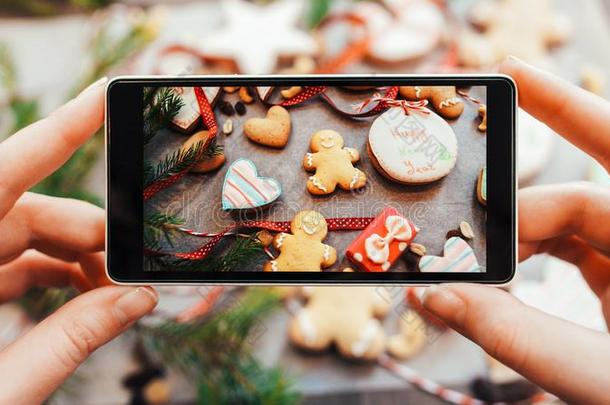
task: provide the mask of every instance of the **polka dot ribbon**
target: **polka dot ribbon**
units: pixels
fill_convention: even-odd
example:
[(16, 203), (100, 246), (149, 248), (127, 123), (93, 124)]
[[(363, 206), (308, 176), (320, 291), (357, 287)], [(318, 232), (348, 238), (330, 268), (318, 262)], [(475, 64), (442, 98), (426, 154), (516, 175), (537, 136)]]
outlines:
[[(201, 149), (203, 153), (209, 145), (217, 135), (218, 127), (212, 108), (202, 88), (200, 87), (195, 87), (194, 90), (202, 119), (209, 132), (209, 135)], [(144, 201), (148, 200), (162, 190), (174, 184), (182, 178), (188, 171), (190, 168), (189, 166), (180, 172), (163, 179), (152, 184), (145, 189), (143, 195)]]
[[(187, 252), (173, 253), (174, 256), (182, 259), (193, 260), (201, 260), (207, 258), (216, 245), (226, 236), (233, 234), (233, 231), (239, 228), (247, 228), (264, 229), (277, 232), (290, 232), (290, 221), (268, 221), (250, 220), (236, 223), (227, 227), (220, 232), (214, 233), (197, 232), (189, 229), (181, 228), (182, 231), (193, 236), (204, 237), (211, 237), (211, 239), (203, 245), (193, 251)], [(373, 221), (374, 217), (349, 217), (345, 218), (330, 218), (326, 219), (328, 230), (332, 231), (351, 230), (361, 230), (367, 227)], [(149, 255), (164, 256), (169, 255), (159, 252), (144, 252)]]

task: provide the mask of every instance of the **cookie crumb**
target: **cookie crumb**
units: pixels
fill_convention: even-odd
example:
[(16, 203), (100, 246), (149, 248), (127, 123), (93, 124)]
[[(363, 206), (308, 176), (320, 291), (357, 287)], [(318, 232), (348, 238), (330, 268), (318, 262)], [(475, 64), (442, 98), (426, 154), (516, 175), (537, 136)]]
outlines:
[(252, 103), (253, 102), (253, 98), (249, 91), (247, 87), (241, 87), (239, 90), (239, 96), (242, 102), (248, 104)]
[(425, 255), (427, 251), (425, 246), (421, 244), (417, 243), (412, 243), (410, 246), (410, 251), (420, 257)]
[(262, 231), (257, 232), (256, 236), (263, 246), (268, 247), (273, 241), (274, 237), (269, 231), (265, 230), (260, 230)]
[(229, 117), (224, 123), (222, 127), (222, 132), (226, 135), (228, 135), (232, 133), (233, 129), (233, 123), (231, 119)]
[(295, 96), (300, 93), (301, 93), (302, 89), (300, 86), (294, 86), (287, 89), (285, 89), (280, 92), (282, 97), (285, 99), (289, 99)]
[(459, 229), (461, 233), (465, 238), (469, 239), (473, 239), (475, 236), (473, 230), (471, 226), (468, 222), (464, 221), (462, 221), (459, 226)]

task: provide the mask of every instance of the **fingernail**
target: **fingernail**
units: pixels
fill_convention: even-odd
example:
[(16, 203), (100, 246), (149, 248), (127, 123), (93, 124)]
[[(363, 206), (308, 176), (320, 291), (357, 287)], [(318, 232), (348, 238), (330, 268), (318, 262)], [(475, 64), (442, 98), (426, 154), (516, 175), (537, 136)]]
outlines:
[(456, 294), (446, 287), (441, 285), (433, 285), (426, 288), (423, 298), (423, 307), (451, 326), (457, 326), (461, 325), (463, 319), (465, 304), (463, 300)]
[(130, 288), (115, 302), (115, 308), (117, 317), (126, 324), (134, 321), (149, 313), (158, 304), (158, 294), (152, 287), (138, 287), (136, 288)]
[(108, 78), (104, 76), (91, 84), (84, 89), (80, 94), (81, 95), (86, 93), (93, 89), (100, 87), (103, 85), (105, 85), (108, 80)]

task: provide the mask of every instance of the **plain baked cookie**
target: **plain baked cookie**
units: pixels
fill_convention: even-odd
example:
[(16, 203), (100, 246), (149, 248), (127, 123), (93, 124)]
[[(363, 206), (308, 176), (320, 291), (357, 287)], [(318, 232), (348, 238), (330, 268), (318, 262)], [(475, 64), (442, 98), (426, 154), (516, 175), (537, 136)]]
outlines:
[(400, 95), (406, 99), (411, 101), (424, 100), (428, 100), (437, 112), (445, 118), (451, 119), (459, 117), (462, 113), (464, 109), (464, 105), (462, 101), (457, 95), (455, 86), (400, 86), (399, 91)]
[(322, 215), (315, 211), (306, 211), (298, 212), (291, 223), (291, 230), (292, 234), (282, 233), (277, 234), (274, 239), (273, 244), (276, 249), (280, 251), (280, 255), (275, 259), (268, 262), (263, 266), (263, 271), (321, 271), (322, 268), (326, 268), (332, 266), (335, 262), (337, 258), (336, 250), (332, 247), (322, 243), (328, 232), (326, 221)]
[(357, 162), (360, 158), (359, 153), (356, 149), (343, 147), (344, 141), (341, 135), (337, 131), (327, 129), (316, 132), (312, 137), (310, 143), (310, 148), (312, 152), (306, 154), (303, 160), (303, 166), (307, 171), (311, 171), (315, 170), (315, 174), (309, 177), (307, 184), (307, 188), (310, 193), (316, 195), (323, 195), (332, 193), (336, 189), (337, 185), (342, 189), (347, 191), (360, 189), (366, 185), (366, 176), (361, 170), (354, 168), (353, 163)]
[(402, 108), (395, 107), (388, 110), (374, 120), (369, 131), (367, 149), (374, 167), (383, 175), (393, 181), (409, 185), (430, 183), (449, 174), (455, 165), (458, 154), (457, 140), (453, 130), (444, 119), (428, 109), (429, 114), (414, 112), (410, 114), (405, 114)]
[(289, 112), (284, 108), (280, 106), (273, 106), (268, 110), (265, 118), (251, 118), (246, 121), (244, 125), (244, 134), (252, 141), (267, 146), (275, 148), (284, 148), (288, 142), (291, 129), (291, 120)]
[(340, 354), (349, 358), (368, 360), (375, 360), (385, 349), (386, 337), (379, 319), (387, 315), (390, 309), (390, 298), (385, 288), (369, 287), (354, 287), (316, 286), (318, 287), (304, 287), (303, 292), (308, 298), (308, 302), (292, 319), (289, 326), (289, 338), (292, 343), (303, 349), (313, 351), (322, 351), (335, 344)]

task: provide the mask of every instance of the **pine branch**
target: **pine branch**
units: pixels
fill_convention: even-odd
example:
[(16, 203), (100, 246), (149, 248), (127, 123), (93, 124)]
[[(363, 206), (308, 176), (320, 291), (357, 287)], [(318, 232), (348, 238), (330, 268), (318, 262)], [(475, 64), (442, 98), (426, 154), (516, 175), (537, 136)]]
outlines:
[[(256, 256), (263, 257), (263, 246), (255, 234), (248, 237), (238, 237), (230, 246), (224, 254), (216, 255), (218, 254), (211, 255), (204, 259), (198, 260), (192, 260), (166, 257), (150, 256), (145, 256), (149, 270), (184, 271), (226, 272), (234, 271), (242, 267), (244, 264), (254, 262)], [(157, 250), (161, 250), (158, 243), (156, 249), (153, 244), (149, 249), (153, 251)]]
[(144, 145), (148, 144), (160, 129), (167, 127), (171, 121), (178, 113), (184, 104), (179, 95), (175, 93), (173, 89), (168, 87), (159, 89), (153, 88), (145, 88), (144, 93)]
[(144, 221), (144, 247), (151, 250), (160, 250), (160, 240), (162, 239), (166, 241), (166, 243), (173, 247), (173, 243), (172, 238), (179, 233), (178, 227), (185, 223), (184, 219), (178, 217), (173, 215), (157, 212), (153, 212), (145, 217), (143, 223)]
[(230, 300), (231, 304), (218, 312), (192, 323), (184, 324), (168, 321), (156, 327), (141, 326), (146, 347), (152, 350), (167, 364), (181, 372), (188, 378), (198, 384), (199, 403), (281, 404), (297, 404), (299, 397), (291, 386), (291, 382), (287, 380), (279, 369), (266, 369), (252, 357), (252, 343), (260, 334), (264, 327), (261, 320), (279, 306), (280, 300), (278, 296), (268, 290), (259, 288), (247, 290), (240, 296)]
[(147, 162), (144, 168), (144, 189), (152, 184), (180, 173), (189, 168), (201, 160), (204, 153), (203, 149), (205, 145), (205, 141), (200, 141), (185, 150), (180, 149), (167, 155), (153, 168), (151, 164)]

